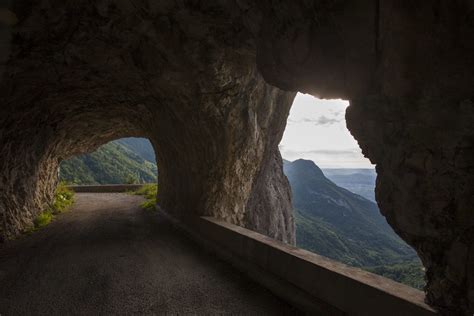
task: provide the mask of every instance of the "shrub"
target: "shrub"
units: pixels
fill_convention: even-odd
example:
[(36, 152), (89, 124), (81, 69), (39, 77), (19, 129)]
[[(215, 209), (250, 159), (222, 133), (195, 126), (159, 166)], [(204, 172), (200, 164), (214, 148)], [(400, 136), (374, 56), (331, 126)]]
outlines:
[(66, 183), (61, 182), (58, 186), (55, 193), (55, 196), (53, 204), (52, 209), (53, 214), (58, 214), (68, 209), (74, 202), (74, 192), (68, 188), (65, 184)]
[(53, 217), (53, 215), (51, 211), (49, 210), (47, 210), (43, 212), (35, 218), (34, 223), (35, 229), (38, 229), (43, 227), (49, 224), (51, 221)]
[(144, 196), (146, 199), (156, 198), (158, 188), (157, 184), (145, 184), (142, 186), (137, 190), (133, 192), (133, 194), (140, 195)]
[(142, 209), (152, 210), (156, 210), (156, 206), (157, 200), (156, 198), (158, 190), (158, 185), (156, 184), (145, 184), (137, 190), (133, 192), (132, 193), (136, 195), (141, 195), (145, 197), (146, 201), (141, 204)]
[(72, 190), (68, 189), (65, 183), (61, 182), (56, 189), (53, 203), (50, 207), (38, 215), (33, 221), (35, 230), (43, 227), (47, 225), (51, 222), (55, 215), (63, 212), (69, 208), (74, 202), (74, 193)]
[(152, 211), (156, 210), (156, 202), (157, 204), (156, 198), (152, 198), (154, 199), (148, 199), (140, 205), (143, 209), (147, 210), (151, 210)]
[(125, 179), (126, 184), (135, 184), (139, 183), (139, 179), (138, 179), (137, 175), (132, 174), (128, 174)]

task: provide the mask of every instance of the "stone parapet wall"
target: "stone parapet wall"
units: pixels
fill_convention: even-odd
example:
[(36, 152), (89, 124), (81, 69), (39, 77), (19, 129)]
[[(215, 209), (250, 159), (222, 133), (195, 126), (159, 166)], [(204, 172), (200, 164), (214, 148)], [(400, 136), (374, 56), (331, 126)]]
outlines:
[(71, 185), (67, 187), (77, 193), (112, 193), (129, 192), (134, 191), (142, 187), (142, 184), (114, 184), (110, 185)]
[(168, 215), (168, 219), (172, 221), (177, 227), (182, 229), (205, 248), (231, 264), (278, 296), (311, 315), (356, 315), (377, 316), (381, 315), (392, 316), (433, 316), (438, 314), (424, 302), (425, 296), (423, 292), (380, 276), (332, 260), (302, 249), (281, 242), (245, 228), (234, 225), (212, 217), (200, 217), (184, 225)]

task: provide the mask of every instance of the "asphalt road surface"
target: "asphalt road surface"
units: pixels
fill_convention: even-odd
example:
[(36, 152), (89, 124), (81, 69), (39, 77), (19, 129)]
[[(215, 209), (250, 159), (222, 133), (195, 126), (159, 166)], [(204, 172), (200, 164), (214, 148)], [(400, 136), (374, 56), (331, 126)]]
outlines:
[(76, 202), (72, 210), (58, 216), (51, 224), (39, 231), (0, 246), (0, 315), (109, 315), (128, 314), (148, 315), (152, 314), (165, 315), (288, 315), (297, 313), (291, 307), (228, 265), (205, 252), (155, 212), (143, 210), (138, 206), (143, 200), (138, 196), (110, 193), (102, 194), (76, 194)]

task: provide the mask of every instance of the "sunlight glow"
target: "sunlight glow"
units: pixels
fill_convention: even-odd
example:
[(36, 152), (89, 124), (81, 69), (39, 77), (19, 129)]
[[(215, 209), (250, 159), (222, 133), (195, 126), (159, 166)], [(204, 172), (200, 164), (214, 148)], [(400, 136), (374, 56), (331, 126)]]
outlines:
[(279, 146), (283, 158), (292, 161), (300, 158), (313, 160), (316, 164), (322, 168), (372, 168), (374, 167), (367, 158), (363, 156), (357, 142), (350, 133), (346, 126), (345, 115), (345, 110), (349, 106), (349, 102), (344, 100), (326, 100), (318, 99), (310, 95), (298, 93), (292, 106), (284, 135)]

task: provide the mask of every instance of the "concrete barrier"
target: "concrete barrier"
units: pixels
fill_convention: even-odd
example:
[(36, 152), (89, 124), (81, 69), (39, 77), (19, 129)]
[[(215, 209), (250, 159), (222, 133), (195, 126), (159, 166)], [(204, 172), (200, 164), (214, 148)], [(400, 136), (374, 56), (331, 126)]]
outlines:
[(200, 217), (192, 226), (191, 234), (200, 242), (219, 256), (270, 290), (276, 295), (289, 302), (310, 314), (325, 315), (372, 315), (376, 316), (385, 315), (410, 316), (437, 315), (436, 311), (424, 303), (424, 293), (418, 290), (391, 280), (360, 269), (351, 267), (305, 250), (285, 244), (263, 235), (235, 225), (210, 217)]
[(71, 185), (67, 187), (77, 193), (116, 193), (133, 191), (141, 188), (144, 184), (114, 184), (110, 185)]

